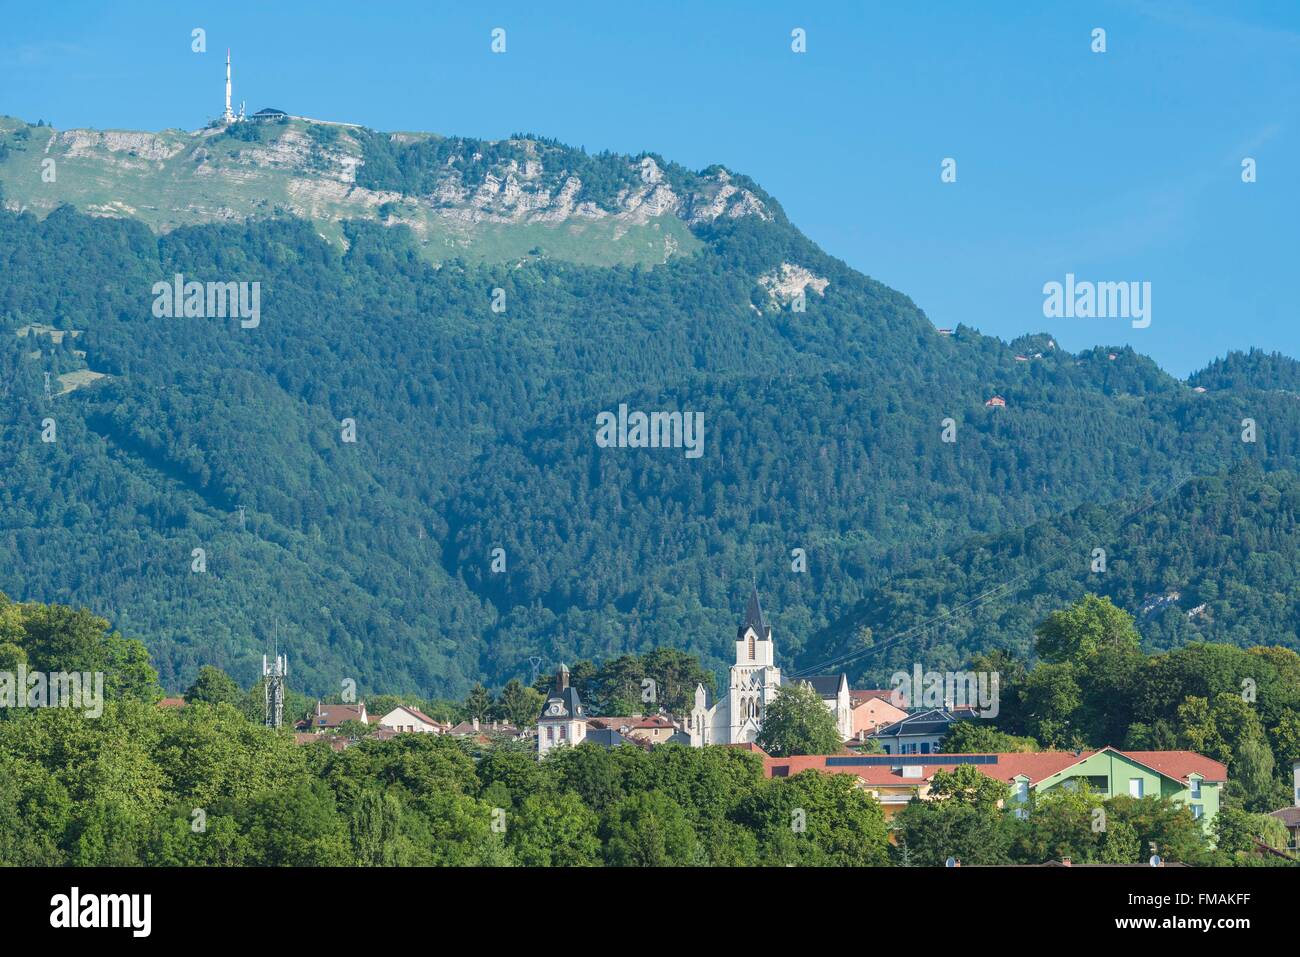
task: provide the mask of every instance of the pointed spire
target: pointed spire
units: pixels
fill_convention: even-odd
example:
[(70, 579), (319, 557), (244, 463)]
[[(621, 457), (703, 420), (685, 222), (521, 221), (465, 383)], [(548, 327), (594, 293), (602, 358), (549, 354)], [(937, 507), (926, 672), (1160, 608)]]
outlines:
[(739, 631), (742, 636), (749, 628), (753, 628), (760, 640), (770, 640), (772, 630), (766, 621), (762, 611), (756, 586), (752, 584), (744, 623)]

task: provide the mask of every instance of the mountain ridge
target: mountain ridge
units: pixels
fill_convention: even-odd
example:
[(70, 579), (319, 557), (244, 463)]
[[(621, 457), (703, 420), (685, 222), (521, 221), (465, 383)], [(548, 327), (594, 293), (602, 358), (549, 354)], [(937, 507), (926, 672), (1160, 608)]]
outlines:
[(695, 173), (646, 152), (635, 157), (588, 153), (539, 137), (489, 141), (424, 133), (381, 133), (358, 126), (282, 116), (227, 125), (215, 123), (196, 131), (57, 130), (0, 116), (0, 182), (5, 185), (11, 208), (47, 213), (65, 202), (93, 215), (137, 218), (162, 233), (187, 225), (240, 221), (249, 216), (294, 215), (317, 223), (331, 243), (346, 244), (339, 225), (351, 217), (411, 228), (424, 258), (506, 261), (536, 255), (604, 265), (620, 262), (659, 262), (691, 252), (697, 246), (689, 228), (721, 218), (783, 218), (783, 213), (752, 182), (717, 165)]

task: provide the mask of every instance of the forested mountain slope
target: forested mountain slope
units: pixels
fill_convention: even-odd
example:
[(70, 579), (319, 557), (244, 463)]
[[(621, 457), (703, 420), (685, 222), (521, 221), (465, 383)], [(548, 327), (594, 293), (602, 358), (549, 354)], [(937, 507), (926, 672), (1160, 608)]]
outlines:
[(1064, 515), (1006, 533), (975, 538), (942, 557), (922, 562), (875, 588), (845, 616), (812, 637), (800, 667), (833, 660), (866, 681), (887, 681), (890, 673), (918, 661), (938, 671), (961, 667), (973, 652), (1002, 648), (1027, 658), (1033, 651), (1033, 629), (1049, 612), (1090, 592), (1105, 596), (1134, 615), (1148, 651), (1166, 650), (1194, 642), (1214, 642), (1246, 647), (1264, 643), (1300, 649), (1300, 476), (1292, 471), (1263, 472), (1250, 462), (1217, 476), (1190, 479), (1125, 503), (1081, 506)]
[[(56, 209), (46, 217), (0, 210), (0, 589), (17, 598), (87, 605), (148, 644), (169, 688), (209, 661), (248, 681), (277, 628), (302, 687), (329, 692), (346, 676), (371, 689), (459, 695), (471, 682), (530, 676), (533, 655), (548, 663), (672, 645), (723, 663), (747, 582), (758, 581), (788, 659), (841, 648), (831, 626), (888, 579), (967, 542), (1052, 519), (1083, 505), (1131, 499), (1182, 474), (1212, 474), (1247, 460), (1262, 468), (1300, 468), (1300, 403), (1273, 380), (1208, 378), (1200, 394), (1127, 348), (1068, 355), (1043, 334), (1005, 344), (963, 327), (941, 336), (911, 300), (828, 257), (787, 222), (774, 200), (748, 184), (756, 208), (695, 217), (693, 201), (676, 207), (693, 247), (658, 264), (591, 266), (554, 256), (431, 258), (419, 230), (390, 218), (338, 218), (339, 243), (316, 222), (270, 210), (239, 224), (168, 225)], [(594, 438), (598, 412), (629, 408), (704, 413), (704, 454), (692, 459), (678, 449), (600, 448)], [(155, 316), (153, 286), (179, 273), (187, 280), (260, 283), (261, 322)], [(376, 189), (438, 190), (439, 149), (385, 140), (353, 173)], [(598, 161), (591, 202), (613, 202), (643, 168), (634, 157)], [(691, 175), (662, 162), (678, 196), (744, 180), (717, 170)], [(1241, 441), (1244, 417), (1257, 421), (1258, 442)], [(794, 548), (806, 550), (807, 572), (792, 570)], [(492, 571), (492, 549), (504, 548), (505, 572)], [(356, 443), (344, 441), (345, 418), (355, 423)], [(471, 162), (459, 176), (488, 176)]]

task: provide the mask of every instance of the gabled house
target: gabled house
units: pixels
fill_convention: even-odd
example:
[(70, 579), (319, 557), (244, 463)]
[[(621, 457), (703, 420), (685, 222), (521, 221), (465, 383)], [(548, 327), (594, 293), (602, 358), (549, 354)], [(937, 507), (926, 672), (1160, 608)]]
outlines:
[(977, 713), (972, 707), (958, 708), (931, 708), (908, 715), (901, 719), (874, 730), (867, 737), (878, 740), (885, 754), (909, 755), (938, 753), (941, 743), (954, 723), (977, 718)]
[(442, 733), (444, 727), (438, 722), (417, 710), (403, 705), (400, 705), (381, 717), (372, 718), (372, 723), (376, 723), (382, 728), (390, 729), (396, 732), (433, 733)]
[(661, 714), (647, 716), (601, 716), (588, 718), (588, 737), (594, 730), (603, 729), (615, 731), (624, 738), (632, 739), (653, 745), (666, 742), (679, 730), (671, 719)]
[(893, 690), (850, 690), (850, 697), (852, 720), (852, 737), (857, 740), (863, 740), (877, 729), (901, 721), (907, 717), (907, 712), (892, 701)]
[(363, 724), (369, 723), (364, 702), (353, 704), (323, 704), (318, 700), (315, 712), (310, 719), (308, 723), (312, 730), (318, 732), (335, 729), (347, 721), (357, 721)]

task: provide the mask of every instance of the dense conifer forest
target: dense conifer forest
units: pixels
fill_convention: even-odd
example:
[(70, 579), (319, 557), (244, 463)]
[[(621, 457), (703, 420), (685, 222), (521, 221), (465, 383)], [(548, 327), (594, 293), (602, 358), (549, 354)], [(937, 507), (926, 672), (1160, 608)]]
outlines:
[[(0, 587), (15, 598), (87, 606), (146, 643), (167, 688), (183, 688), (206, 662), (249, 682), (276, 631), (305, 690), (329, 692), (350, 676), (364, 689), (459, 696), (480, 679), (493, 686), (531, 675), (530, 657), (553, 663), (675, 648), (699, 654), (707, 669), (725, 663), (746, 583), (757, 580), (774, 619), (785, 665), (811, 666), (895, 634), (1025, 571), (1042, 577), (1027, 607), (1019, 594), (925, 633), (908, 651), (950, 666), (986, 647), (1025, 649), (1025, 624), (1044, 606), (1097, 590), (1140, 616), (1153, 649), (1198, 640), (1295, 645), (1294, 525), (1300, 422), (1293, 360), (1259, 354), (1229, 356), (1184, 384), (1128, 348), (1067, 354), (1044, 334), (1005, 344), (963, 327), (941, 336), (911, 301), (821, 252), (780, 216), (695, 226), (702, 251), (655, 267), (594, 268), (544, 260), (492, 265), (422, 261), (402, 228), (350, 222), (342, 255), (303, 221), (281, 218), (152, 234), (143, 225), (60, 209), (46, 219), (0, 211), (0, 463)], [(596, 414), (620, 405), (704, 413), (704, 454), (599, 447), (593, 439)], [(152, 285), (180, 273), (188, 279), (260, 282), (262, 322), (154, 317)], [(760, 281), (791, 262), (830, 282), (799, 311)], [(1143, 613), (1148, 596), (1176, 591), (1180, 600)], [(1094, 547), (1111, 556), (1105, 575), (1088, 573)], [(1110, 530), (1105, 521), (1147, 504), (1130, 522)], [(1242, 442), (1244, 418), (1257, 422), (1258, 441)], [(356, 443), (342, 442), (343, 419), (355, 421)], [(393, 159), (418, 177), (419, 156)]]

